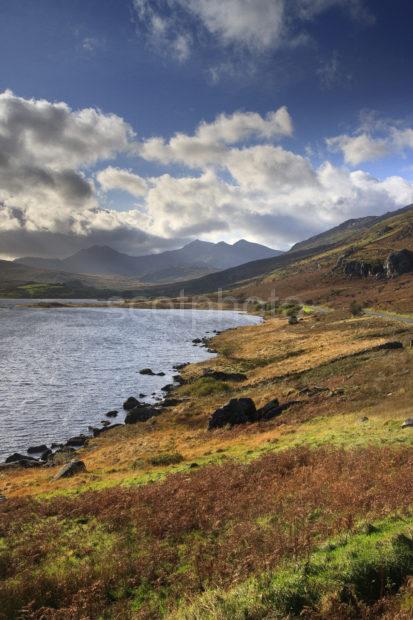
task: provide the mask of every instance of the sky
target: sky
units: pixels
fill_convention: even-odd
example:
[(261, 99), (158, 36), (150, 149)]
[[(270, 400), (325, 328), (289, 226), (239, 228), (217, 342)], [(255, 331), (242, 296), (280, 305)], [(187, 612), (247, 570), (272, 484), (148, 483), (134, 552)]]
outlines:
[(173, 0), (0, 0), (0, 257), (35, 256), (64, 256), (98, 243), (136, 256), (178, 247), (194, 239), (234, 242), (241, 238), (282, 249), (351, 218), (376, 215), (413, 203), (413, 3), (406, 0)]

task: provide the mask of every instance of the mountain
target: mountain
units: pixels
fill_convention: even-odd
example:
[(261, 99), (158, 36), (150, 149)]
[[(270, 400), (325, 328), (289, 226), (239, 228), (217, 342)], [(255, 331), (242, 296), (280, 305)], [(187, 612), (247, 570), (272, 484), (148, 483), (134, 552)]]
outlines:
[(344, 307), (357, 297), (371, 306), (377, 303), (390, 309), (396, 300), (399, 308), (405, 307), (407, 313), (412, 311), (413, 288), (412, 271), (394, 278), (386, 278), (383, 272), (384, 265), (390, 254), (404, 250), (413, 255), (413, 204), (401, 209), (378, 216), (349, 220), (337, 227), (297, 244), (289, 251), (279, 256), (258, 260), (188, 281), (141, 288), (139, 294), (149, 296), (177, 296), (183, 289), (186, 295), (215, 294), (218, 289), (231, 289), (231, 295), (237, 298), (255, 297), (267, 300), (273, 297), (296, 298), (305, 301)]
[(27, 257), (16, 259), (16, 263), (37, 268), (83, 274), (108, 275), (117, 275), (138, 278), (143, 282), (152, 283), (174, 281), (203, 275), (220, 270), (237, 266), (254, 260), (277, 256), (280, 252), (259, 244), (251, 243), (245, 240), (241, 240), (232, 245), (224, 242), (214, 243), (197, 240), (188, 244), (181, 249), (143, 256), (132, 256), (118, 252), (108, 246), (93, 246), (78, 252), (64, 259), (54, 259)]

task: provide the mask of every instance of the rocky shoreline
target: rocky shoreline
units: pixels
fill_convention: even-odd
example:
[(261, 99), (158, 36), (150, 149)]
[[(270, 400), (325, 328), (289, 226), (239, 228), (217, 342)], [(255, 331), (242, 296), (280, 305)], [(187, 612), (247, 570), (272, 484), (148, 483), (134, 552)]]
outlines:
[[(124, 423), (111, 424), (111, 420), (117, 418), (120, 414), (118, 410), (111, 410), (102, 415), (106, 418), (101, 421), (101, 427), (88, 426), (88, 434), (82, 433), (69, 438), (66, 442), (58, 443), (44, 444), (29, 446), (24, 454), (16, 452), (8, 456), (3, 463), (0, 463), (0, 472), (17, 468), (48, 468), (64, 464), (63, 468), (59, 471), (55, 478), (67, 477), (85, 471), (83, 462), (76, 459), (77, 450), (86, 446), (90, 439), (95, 438), (108, 431), (128, 425), (146, 421), (158, 416), (168, 408), (176, 405), (183, 401), (169, 396), (174, 389), (185, 382), (180, 373), (190, 362), (174, 364), (173, 369), (176, 373), (172, 378), (174, 383), (167, 384), (160, 389), (164, 395), (155, 405), (141, 400), (147, 396), (142, 393), (138, 393), (139, 399), (133, 396), (128, 397), (123, 404), (125, 415)], [(193, 346), (201, 346), (211, 353), (216, 353), (211, 342), (213, 336), (205, 336), (201, 338), (195, 338), (192, 342)], [(166, 376), (164, 371), (155, 372), (150, 368), (144, 368), (138, 371), (140, 375), (155, 376)], [(214, 330), (213, 334), (218, 335), (220, 331)]]

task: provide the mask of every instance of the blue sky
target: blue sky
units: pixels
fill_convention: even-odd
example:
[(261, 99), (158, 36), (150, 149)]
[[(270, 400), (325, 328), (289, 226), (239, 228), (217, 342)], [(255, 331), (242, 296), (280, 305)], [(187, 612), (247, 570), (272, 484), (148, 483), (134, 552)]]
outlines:
[(296, 241), (352, 217), (391, 210), (413, 201), (413, 112), (412, 107), (413, 5), (406, 0), (67, 0), (0, 0), (0, 161), (0, 255), (10, 257), (29, 253), (62, 255), (94, 243), (106, 243), (134, 255), (178, 246), (196, 237), (234, 242), (239, 236), (284, 249)]

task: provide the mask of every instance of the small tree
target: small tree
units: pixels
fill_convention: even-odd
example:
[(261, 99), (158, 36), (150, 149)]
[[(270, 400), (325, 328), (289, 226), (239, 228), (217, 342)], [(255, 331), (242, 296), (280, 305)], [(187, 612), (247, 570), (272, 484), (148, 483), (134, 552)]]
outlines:
[(354, 300), (354, 301), (351, 302), (350, 309), (351, 315), (355, 317), (357, 316), (361, 316), (363, 313), (363, 309), (362, 305), (358, 302)]

